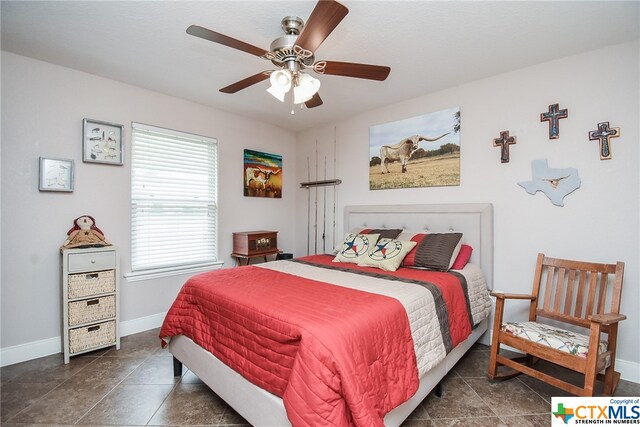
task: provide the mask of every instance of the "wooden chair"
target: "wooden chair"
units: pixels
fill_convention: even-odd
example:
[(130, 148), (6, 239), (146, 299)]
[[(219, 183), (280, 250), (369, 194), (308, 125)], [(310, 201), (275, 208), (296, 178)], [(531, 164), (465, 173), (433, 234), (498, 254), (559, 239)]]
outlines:
[[(627, 317), (619, 313), (624, 270), (624, 263), (606, 264), (574, 261), (547, 257), (541, 252), (537, 258), (532, 295), (524, 295), (493, 292), (496, 302), (491, 351), (488, 373), (489, 378), (497, 380), (507, 379), (522, 373), (529, 375), (578, 396), (594, 396), (596, 377), (604, 380), (603, 395), (612, 395), (621, 375), (615, 371), (615, 364), (618, 323)], [(578, 387), (533, 368), (539, 358), (584, 374), (584, 387)], [(530, 300), (529, 322), (503, 322), (504, 304), (506, 299)], [(499, 354), (502, 343), (523, 352), (526, 356), (510, 359)], [(588, 335), (577, 334), (557, 327), (558, 322), (589, 329)], [(537, 322), (541, 318), (552, 319), (554, 326)], [(506, 366), (507, 372), (498, 373), (499, 364)], [(607, 333), (607, 340), (601, 341), (601, 333)], [(604, 375), (597, 374), (606, 368)]]

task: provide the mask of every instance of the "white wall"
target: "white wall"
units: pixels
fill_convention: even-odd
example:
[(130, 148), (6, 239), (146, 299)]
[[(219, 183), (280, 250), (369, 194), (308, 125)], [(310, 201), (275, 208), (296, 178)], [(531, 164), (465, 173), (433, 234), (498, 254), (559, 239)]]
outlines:
[[(232, 232), (254, 229), (279, 230), (279, 247), (284, 250), (293, 250), (294, 232), (290, 224), (296, 195), (295, 135), (288, 131), (180, 99), (2, 51), (2, 196), (1, 233), (2, 237), (1, 346), (3, 350), (27, 343), (46, 342), (45, 348), (56, 348), (60, 334), (59, 249), (74, 218), (84, 214), (91, 214), (109, 241), (121, 248), (122, 273), (130, 272), (130, 139), (132, 121), (214, 137), (219, 141), (219, 254), (227, 267), (231, 265)], [(187, 277), (187, 275), (129, 283), (124, 278), (121, 283), (121, 321), (128, 322), (165, 312)], [(242, 186), (243, 151), (245, 147), (283, 155), (284, 178), (282, 199), (244, 198)], [(82, 162), (82, 118), (125, 124), (125, 165), (120, 167)], [(75, 190), (70, 193), (38, 192), (38, 156), (75, 159)], [(269, 212), (269, 215), (255, 215), (255, 212)]]
[[(323, 157), (333, 158), (335, 131), (338, 160), (335, 176), (344, 181), (337, 189), (337, 228), (342, 232), (342, 210), (345, 205), (382, 204), (491, 202), (494, 206), (494, 287), (512, 292), (530, 292), (536, 253), (543, 252), (550, 256), (603, 262), (626, 261), (622, 310), (629, 318), (620, 325), (618, 358), (629, 361), (637, 379), (640, 356), (637, 350), (637, 337), (640, 326), (639, 243), (639, 115), (639, 44), (635, 42), (578, 55), (477, 81), (375, 110), (299, 134), (297, 161), (298, 180), (307, 180), (307, 157), (310, 161), (313, 179), (316, 155), (323, 169)], [(461, 186), (370, 191), (368, 182), (369, 134), (370, 126), (441, 110), (460, 105), (461, 113)], [(566, 197), (564, 207), (556, 207), (540, 192), (533, 197), (515, 183), (531, 179), (531, 160), (546, 158), (552, 168), (577, 167), (582, 183), (581, 188)], [(612, 142), (613, 160), (599, 160), (598, 142), (588, 141), (588, 132), (604, 121), (621, 128), (621, 136)], [(560, 121), (560, 140), (548, 140), (548, 124), (540, 122), (539, 115), (555, 102), (568, 109), (569, 117)], [(306, 254), (307, 212), (307, 190), (298, 190), (297, 254)], [(511, 146), (511, 163), (501, 164), (499, 148), (493, 148), (492, 141), (504, 129), (517, 137), (517, 144)], [(525, 303), (513, 303), (508, 305), (507, 316), (524, 319), (527, 313)], [(328, 177), (334, 176), (331, 160)], [(425, 70), (425, 78), (437, 70)]]
[[(637, 352), (640, 244), (639, 125), (639, 45), (634, 42), (567, 58), (478, 81), (385, 107), (292, 136), (291, 132), (182, 100), (2, 51), (1, 264), (1, 350), (42, 340), (55, 343), (60, 333), (59, 304), (58, 249), (74, 217), (87, 213), (92, 214), (109, 239), (121, 247), (123, 272), (129, 271), (129, 122), (134, 121), (217, 137), (220, 144), (220, 255), (230, 266), (231, 232), (251, 228), (280, 230), (280, 248), (300, 256), (307, 253), (307, 190), (297, 189), (299, 181), (324, 178), (324, 158), (327, 157), (327, 178), (340, 177), (344, 183), (336, 189), (337, 235), (342, 233), (342, 208), (348, 204), (437, 203), (491, 202), (494, 206), (495, 252), (495, 288), (518, 292), (530, 291), (535, 255), (541, 250), (551, 256), (607, 261), (624, 260), (627, 264), (622, 311), (630, 317), (621, 324), (619, 356), (637, 370), (640, 356)], [(461, 186), (453, 187), (369, 191), (368, 186), (368, 136), (370, 126), (455, 106), (461, 107)], [(280, 201), (242, 197), (241, 164), (244, 147), (282, 154), (285, 168), (284, 196)], [(126, 159), (123, 167), (81, 163), (81, 125), (84, 117), (126, 124)], [(127, 322), (166, 311), (186, 276), (131, 283), (122, 282), (122, 320)], [(577, 167), (583, 186), (565, 199), (566, 207), (554, 207), (543, 194), (529, 195), (515, 182), (530, 179), (530, 160), (547, 157), (550, 167)], [(71, 195), (38, 192), (38, 156), (72, 158), (76, 163), (76, 189)], [(603, 120), (621, 128), (622, 136), (612, 142), (613, 160), (599, 161), (597, 142), (588, 141), (587, 133)], [(549, 142), (547, 123), (539, 123), (539, 114), (556, 101), (569, 110), (569, 118), (560, 121), (561, 139)], [(511, 163), (501, 164), (491, 140), (507, 129), (519, 139), (511, 149)], [(328, 189), (326, 206), (322, 199), (325, 189), (319, 189), (319, 217), (328, 210), (327, 249), (333, 246), (333, 189)], [(525, 316), (524, 304), (511, 305), (507, 315)], [(269, 216), (255, 217), (251, 213), (268, 207)], [(339, 159), (334, 170), (334, 138)], [(316, 206), (310, 206), (312, 226)], [(296, 210), (295, 231), (290, 227)]]

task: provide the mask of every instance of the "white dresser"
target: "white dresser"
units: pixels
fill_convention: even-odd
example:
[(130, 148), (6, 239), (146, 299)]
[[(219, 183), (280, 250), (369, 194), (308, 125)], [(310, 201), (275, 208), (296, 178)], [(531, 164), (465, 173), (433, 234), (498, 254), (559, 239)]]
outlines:
[(116, 246), (107, 246), (102, 248), (68, 249), (62, 251), (61, 276), (62, 291), (63, 337), (64, 362), (68, 363), (71, 356), (115, 345), (116, 349), (120, 349), (119, 318), (119, 252)]

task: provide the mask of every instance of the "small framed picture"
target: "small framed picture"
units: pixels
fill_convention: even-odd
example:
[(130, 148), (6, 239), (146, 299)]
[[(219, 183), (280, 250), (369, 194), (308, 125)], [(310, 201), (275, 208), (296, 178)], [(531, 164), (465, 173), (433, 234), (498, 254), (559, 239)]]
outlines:
[(108, 164), (117, 165), (123, 165), (124, 161), (123, 152), (123, 146), (124, 126), (122, 125), (104, 122), (88, 119), (83, 119), (83, 162)]
[(74, 161), (69, 159), (60, 159), (39, 157), (39, 191), (46, 191), (72, 192), (74, 184)]

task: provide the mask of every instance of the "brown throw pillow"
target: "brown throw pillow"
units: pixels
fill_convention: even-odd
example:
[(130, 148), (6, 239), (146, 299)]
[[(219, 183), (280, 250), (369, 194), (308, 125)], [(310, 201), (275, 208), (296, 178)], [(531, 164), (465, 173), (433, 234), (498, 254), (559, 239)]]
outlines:
[(426, 268), (445, 271), (449, 270), (453, 264), (460, 250), (463, 233), (432, 233), (430, 234), (417, 234), (411, 240), (417, 242), (415, 249), (408, 254), (402, 263), (403, 267)]

